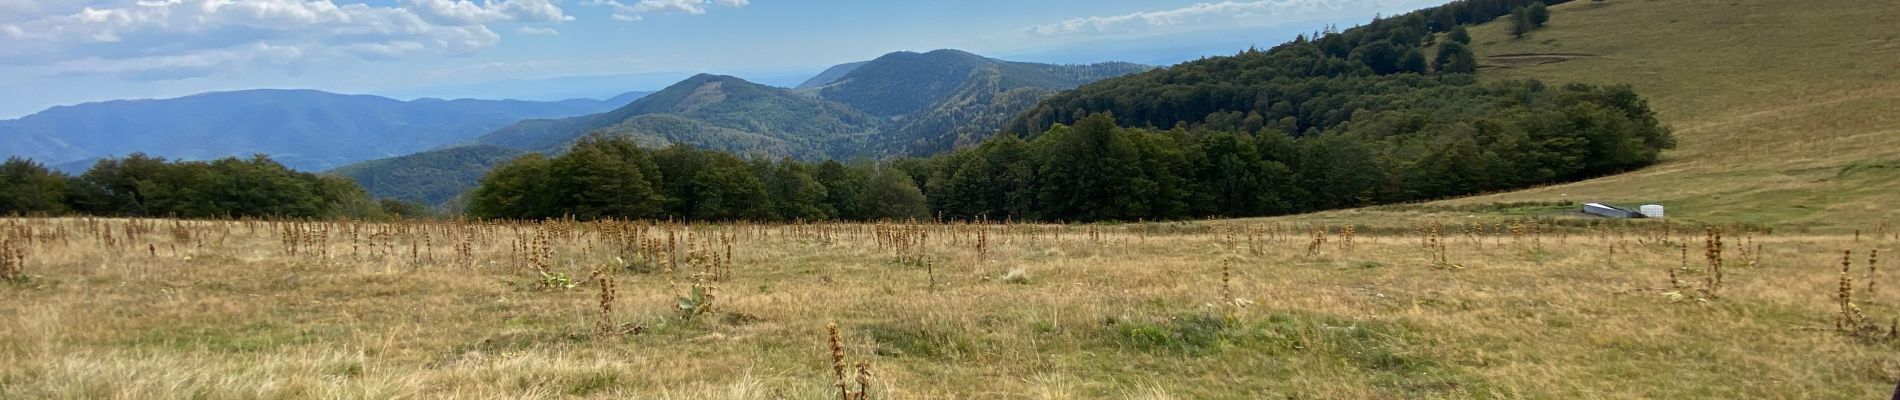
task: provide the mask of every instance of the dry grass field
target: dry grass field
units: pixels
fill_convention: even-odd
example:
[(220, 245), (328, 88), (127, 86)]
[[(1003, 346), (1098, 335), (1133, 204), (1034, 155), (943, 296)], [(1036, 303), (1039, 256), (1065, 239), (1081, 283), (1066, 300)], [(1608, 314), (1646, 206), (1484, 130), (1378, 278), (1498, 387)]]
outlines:
[[(1486, 78), (1634, 85), (1675, 129), (1682, 145), (1650, 169), (1571, 184), (1461, 199), (1263, 219), (1112, 225), (679, 225), (644, 223), (487, 224), (432, 222), (388, 224), (0, 218), (0, 399), (486, 398), (831, 399), (866, 386), (872, 399), (1649, 398), (1886, 398), (1900, 379), (1900, 341), (1892, 337), (1900, 306), (1900, 227), (1900, 119), (1900, 30), (1900, 1), (1614, 0), (1559, 5), (1549, 26), (1512, 40), (1496, 22), (1472, 30)], [(1614, 222), (1565, 215), (1582, 201), (1667, 204), (1676, 223)]]
[[(847, 390), (858, 391), (862, 361), (870, 398), (1170, 399), (1217, 398), (1873, 398), (1887, 396), (1900, 376), (1900, 347), (1887, 330), (1900, 312), (1900, 279), (1869, 267), (1870, 250), (1896, 248), (1896, 231), (1878, 227), (1855, 235), (1774, 234), (1723, 229), (1719, 254), (1721, 278), (1712, 295), (1708, 230), (1702, 227), (1541, 217), (1485, 223), (1318, 226), (1239, 222), (1077, 226), (1025, 225), (693, 225), (622, 223), (481, 225), (456, 223), (374, 224), (75, 219), (0, 219), (9, 277), (0, 294), (0, 398), (486, 398), (839, 399), (827, 324), (835, 321)], [(1842, 251), (1850, 250), (1851, 314), (1857, 327), (1841, 328)]]

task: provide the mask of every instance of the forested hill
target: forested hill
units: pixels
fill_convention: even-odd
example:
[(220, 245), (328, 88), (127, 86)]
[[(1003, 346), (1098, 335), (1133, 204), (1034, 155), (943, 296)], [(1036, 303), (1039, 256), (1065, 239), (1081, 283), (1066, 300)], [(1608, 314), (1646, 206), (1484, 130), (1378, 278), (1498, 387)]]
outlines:
[(1000, 127), (1004, 121), (1046, 96), (1096, 80), (1143, 71), (1152, 67), (1123, 63), (1056, 65), (1001, 61), (955, 50), (938, 50), (925, 53), (895, 52), (867, 62), (846, 64), (829, 69), (800, 89), (773, 88), (734, 77), (702, 74), (683, 81), (625, 107), (605, 113), (561, 119), (524, 121), (480, 137), (476, 143), (540, 152), (559, 152), (589, 132), (625, 136), (650, 147), (683, 144), (747, 155), (809, 159), (926, 155), (980, 140)]
[(250, 90), (233, 92), (215, 92), (164, 100), (125, 100), (57, 107), (16, 120), (0, 121), (0, 157), (19, 156), (54, 165), (138, 152), (180, 159), (209, 159), (265, 153), (291, 167), (302, 170), (319, 170), (353, 162), (415, 152), (467, 140), (519, 120), (587, 114), (612, 109), (643, 93), (632, 93), (607, 100), (584, 99), (550, 102), (499, 100), (455, 100), (425, 99), (402, 101), (370, 95), (346, 95), (310, 90)]
[(836, 81), (857, 68), (865, 64), (869, 63), (869, 61), (862, 61), (837, 65), (830, 67), (818, 74), (808, 79), (796, 87), (798, 89), (805, 89), (821, 87)]
[[(1149, 66), (1125, 63), (1058, 65), (1003, 61), (954, 50), (940, 50), (923, 53), (897, 52), (869, 61), (835, 66), (798, 89), (776, 88), (729, 76), (701, 74), (611, 111), (575, 117), (521, 121), (475, 139), (471, 144), (550, 154), (562, 153), (581, 138), (594, 133), (627, 138), (643, 147), (658, 148), (679, 144), (751, 157), (811, 160), (924, 156), (979, 142), (997, 131), (1010, 118), (1045, 97), (1096, 80), (1149, 70)], [(461, 182), (479, 172), (454, 170), (479, 165), (449, 160), (465, 160), (464, 154), (418, 154), (402, 162), (370, 163), (349, 168), (348, 175), (367, 186), (373, 195), (433, 203), (444, 184)], [(386, 189), (380, 182), (408, 181), (420, 176), (417, 171), (392, 170), (406, 165), (439, 177), (423, 197), (410, 190)], [(430, 160), (448, 161), (450, 165), (427, 165)], [(429, 153), (446, 153), (458, 150), (434, 150)]]
[(701, 74), (682, 81), (615, 110), (599, 114), (553, 120), (524, 121), (476, 139), (476, 143), (539, 152), (561, 152), (586, 133), (600, 133), (628, 137), (651, 148), (683, 144), (740, 154), (813, 159), (849, 156), (841, 150), (850, 148), (851, 141), (876, 131), (882, 124), (881, 120), (847, 106), (794, 93), (790, 90), (762, 85), (729, 76)]
[(879, 116), (914, 115), (970, 89), (966, 84), (990, 75), (1003, 77), (1003, 89), (1028, 86), (1056, 89), (1067, 89), (1098, 80), (1146, 70), (1150, 67), (1124, 63), (1107, 63), (1077, 66), (1028, 63), (997, 60), (962, 51), (945, 49), (925, 53), (905, 52), (891, 53), (857, 67), (833, 82), (819, 87), (821, 97), (846, 104)]
[[(1404, 73), (1434, 75), (1475, 72), (1467, 36), (1460, 26), (1513, 17), (1513, 11), (1568, 0), (1464, 0), (1383, 19), (1341, 32), (1328, 32), (1314, 38), (1303, 37), (1265, 51), (1249, 50), (1230, 57), (1212, 57), (1145, 73), (1103, 80), (1046, 99), (1010, 121), (1006, 131), (1021, 135), (1039, 132), (1059, 123), (1070, 124), (1089, 114), (1113, 112), (1119, 125), (1168, 129), (1179, 124), (1249, 131), (1284, 120), (1293, 134), (1305, 134), (1309, 130), (1341, 127), (1358, 112), (1391, 109), (1393, 101), (1378, 102), (1360, 98), (1361, 88), (1342, 87), (1375, 80), (1373, 91), (1392, 92), (1409, 90), (1403, 87), (1438, 84), (1379, 79)], [(1462, 37), (1463, 43), (1438, 47), (1430, 55), (1424, 51), (1442, 37)]]
[(997, 60), (958, 50), (938, 50), (925, 53), (903, 52), (891, 53), (853, 69), (847, 74), (817, 90), (821, 97), (849, 105), (872, 114), (893, 119), (894, 124), (853, 152), (873, 156), (927, 156), (977, 142), (996, 132), (1004, 122), (1046, 97), (1090, 82), (1150, 70), (1149, 66), (1116, 62), (1080, 65), (1056, 65)]
[(378, 197), (430, 205), (447, 203), (478, 183), (485, 173), (494, 167), (521, 155), (522, 151), (494, 146), (477, 145), (445, 148), (398, 157), (374, 160), (349, 165), (326, 172), (326, 174), (348, 178)]

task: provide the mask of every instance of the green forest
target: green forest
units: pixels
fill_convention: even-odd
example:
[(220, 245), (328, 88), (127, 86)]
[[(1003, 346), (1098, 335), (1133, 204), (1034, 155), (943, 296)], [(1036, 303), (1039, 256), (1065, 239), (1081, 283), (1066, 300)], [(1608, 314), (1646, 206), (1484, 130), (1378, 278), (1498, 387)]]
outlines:
[(173, 161), (136, 153), (125, 157), (100, 160), (84, 173), (73, 177), (28, 160), (13, 157), (0, 166), (0, 215), (48, 215), (75, 214), (122, 217), (225, 218), (267, 217), (294, 218), (382, 218), (391, 212), (410, 213), (421, 212), (406, 204), (372, 201), (363, 189), (347, 179), (295, 171), (261, 154), (245, 160), (233, 157), (207, 161)]
[(893, 167), (860, 162), (849, 166), (837, 161), (810, 163), (787, 159), (775, 162), (763, 160), (748, 161), (730, 154), (678, 145), (659, 150), (646, 149), (626, 137), (597, 135), (584, 138), (568, 152), (553, 159), (532, 153), (492, 170), (471, 195), (467, 214), (479, 218), (536, 219), (571, 217), (584, 220), (605, 219), (776, 220), (859, 220), (927, 218), (927, 201), (911, 174)]
[[(1511, 106), (1508, 93), (1492, 95), (1494, 101), (1433, 97), (1441, 86), (1466, 84), (1477, 67), (1463, 25), (1485, 22), (1500, 17), (1527, 18), (1540, 0), (1467, 0), (1377, 20), (1342, 32), (1319, 32), (1264, 51), (1251, 49), (1231, 57), (1215, 57), (1184, 63), (1168, 68), (1103, 80), (1049, 98), (1017, 116), (1003, 130), (1018, 135), (1032, 135), (1059, 123), (1072, 123), (1095, 113), (1113, 113), (1120, 125), (1167, 129), (1182, 125), (1255, 133), (1275, 123), (1284, 134), (1309, 135), (1353, 129), (1354, 125), (1396, 118), (1458, 122)], [(1405, 113), (1426, 114), (1412, 119)], [(1430, 57), (1424, 53), (1437, 44)], [(1438, 126), (1400, 127), (1405, 128), (1434, 128)]]
[(450, 204), (478, 183), (487, 171), (525, 153), (519, 150), (485, 145), (473, 145), (434, 150), (398, 157), (368, 161), (328, 171), (323, 174), (348, 178), (376, 197), (431, 205)]

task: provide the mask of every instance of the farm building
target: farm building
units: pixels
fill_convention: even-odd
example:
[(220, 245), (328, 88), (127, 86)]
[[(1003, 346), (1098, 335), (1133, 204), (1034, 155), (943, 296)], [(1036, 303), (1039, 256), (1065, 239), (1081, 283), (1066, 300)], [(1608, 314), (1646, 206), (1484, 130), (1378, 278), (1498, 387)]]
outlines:
[(1609, 218), (1620, 218), (1624, 219), (1635, 218), (1643, 218), (1644, 214), (1635, 211), (1598, 203), (1585, 203), (1582, 208), (1582, 213)]

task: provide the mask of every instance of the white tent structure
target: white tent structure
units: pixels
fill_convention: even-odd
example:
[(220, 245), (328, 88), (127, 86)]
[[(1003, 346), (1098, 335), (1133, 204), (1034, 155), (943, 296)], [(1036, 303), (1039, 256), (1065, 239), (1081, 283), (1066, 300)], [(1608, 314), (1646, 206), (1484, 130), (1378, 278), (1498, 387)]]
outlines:
[(1602, 217), (1627, 219), (1632, 218), (1642, 218), (1644, 214), (1635, 211), (1598, 203), (1585, 203), (1582, 208), (1583, 213)]

